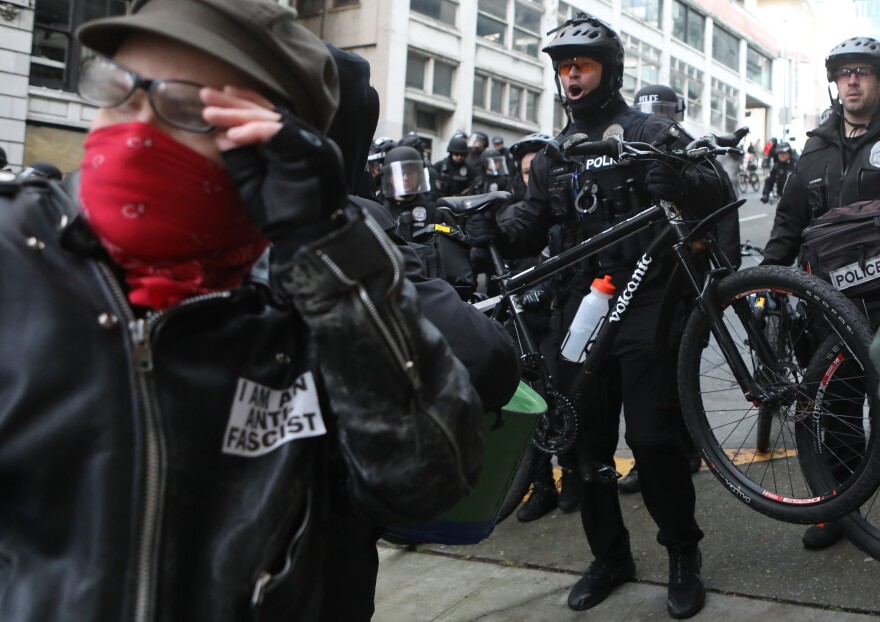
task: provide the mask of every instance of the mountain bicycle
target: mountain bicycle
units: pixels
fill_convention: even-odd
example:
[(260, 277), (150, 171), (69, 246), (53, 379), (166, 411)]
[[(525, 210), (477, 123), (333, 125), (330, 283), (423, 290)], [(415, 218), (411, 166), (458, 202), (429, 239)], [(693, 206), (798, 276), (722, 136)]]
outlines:
[[(558, 454), (573, 446), (578, 450), (580, 474), (585, 481), (615, 481), (616, 473), (610, 465), (596, 465), (581, 453), (584, 443), (573, 443), (577, 436), (575, 409), (585, 399), (586, 379), (599, 368), (626, 316), (628, 306), (657, 258), (669, 254), (689, 285), (693, 304), (679, 348), (679, 392), (686, 423), (711, 472), (741, 501), (772, 518), (806, 525), (844, 516), (868, 500), (880, 482), (880, 448), (877, 441), (877, 374), (867, 357), (871, 334), (865, 319), (846, 297), (815, 276), (789, 268), (765, 265), (735, 272), (709, 233), (720, 219), (746, 202), (741, 199), (699, 220), (667, 201), (658, 201), (631, 217), (524, 272), (508, 275), (498, 249), (489, 245), (500, 294), (478, 304), (497, 319), (511, 322), (521, 345), (524, 374), (548, 403), (548, 415), (536, 428), (534, 442), (540, 450)], [(572, 386), (564, 394), (556, 387), (525, 322), (519, 296), (529, 288), (652, 225), (658, 230), (602, 324), (586, 348), (586, 357)], [(704, 137), (677, 151), (662, 150), (663, 136), (652, 144), (609, 139), (590, 143), (583, 134), (572, 135), (561, 145), (550, 143), (544, 153), (557, 161), (579, 155), (608, 156), (624, 167), (632, 162), (659, 161), (680, 167), (732, 151), (747, 130), (743, 128), (730, 137)], [(778, 359), (753, 308), (758, 297), (784, 299), (800, 319), (787, 325), (784, 339), (796, 354), (797, 373), (769, 374)], [(761, 407), (773, 407), (780, 428), (771, 438), (765, 456), (748, 449)], [(507, 197), (506, 192), (441, 200), (461, 219), (494, 206)], [(837, 407), (837, 396), (851, 404), (844, 412)], [(840, 455), (841, 429), (844, 433), (847, 456)]]
[(740, 193), (746, 193), (751, 186), (752, 191), (758, 191), (761, 186), (761, 181), (757, 171), (757, 165), (752, 157), (751, 159), (744, 159), (737, 176), (737, 187)]

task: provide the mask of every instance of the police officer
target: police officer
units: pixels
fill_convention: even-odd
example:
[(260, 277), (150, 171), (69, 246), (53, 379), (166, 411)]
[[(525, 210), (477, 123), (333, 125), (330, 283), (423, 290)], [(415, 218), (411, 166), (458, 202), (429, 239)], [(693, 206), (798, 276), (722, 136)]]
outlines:
[[(698, 543), (704, 537), (694, 518), (695, 494), (679, 433), (675, 388), (674, 345), (658, 342), (657, 316), (673, 266), (658, 259), (640, 286), (607, 361), (588, 383), (589, 418), (579, 412), (585, 434), (578, 441), (588, 443), (592, 460), (611, 465), (617, 444), (619, 415), (623, 403), (626, 420), (626, 440), (643, 469), (641, 483), (646, 506), (659, 528), (658, 541), (669, 553), (668, 613), (677, 619), (693, 616), (703, 607), (705, 596)], [(551, 161), (546, 150), (533, 159), (526, 199), (514, 220), (504, 223), (499, 235), (498, 224), (485, 216), (469, 220), (469, 233), (476, 245), (497, 237), (503, 252), (515, 252), (527, 247), (540, 250), (552, 222), (562, 223), (562, 248), (567, 248), (629, 216), (630, 199), (645, 203), (655, 197), (709, 210), (720, 207), (721, 189), (716, 171), (706, 165), (675, 170), (658, 162), (643, 166), (622, 166), (609, 158), (583, 158), (581, 162), (591, 180), (592, 202), (573, 204), (571, 186), (573, 169), (571, 163)], [(552, 58), (558, 88), (565, 101), (570, 121), (557, 141), (579, 132), (596, 141), (612, 134), (649, 143), (674, 121), (667, 118), (631, 110), (619, 93), (623, 80), (624, 50), (617, 32), (594, 17), (582, 13), (556, 28), (553, 40), (542, 50)], [(614, 588), (635, 576), (635, 567), (615, 485), (594, 482), (581, 485), (581, 520), (595, 560), (569, 593), (568, 606), (576, 610), (589, 609), (605, 599)], [(569, 291), (556, 293), (564, 299), (562, 327), (567, 327), (594, 277), (610, 274), (619, 291), (625, 287), (648, 242), (641, 234), (601, 253), (597, 261), (578, 266), (569, 280)], [(560, 361), (558, 377), (564, 388), (574, 375), (573, 365)], [(679, 147), (690, 138), (682, 131)]]
[(435, 204), (429, 197), (430, 183), (421, 155), (413, 147), (399, 146), (392, 149), (386, 154), (384, 162), (382, 180), (385, 203), (398, 220), (398, 233), (404, 240), (413, 241), (415, 231), (432, 221)]
[[(880, 121), (876, 119), (880, 100), (880, 41), (867, 37), (852, 37), (833, 47), (825, 61), (827, 80), (836, 86), (837, 96), (832, 98), (832, 109), (826, 120), (810, 132), (802, 153), (784, 188), (777, 210), (771, 236), (765, 247), (764, 264), (790, 265), (799, 254), (803, 241), (802, 232), (813, 220), (833, 208), (860, 201), (880, 198)], [(830, 522), (808, 528), (802, 538), (805, 547), (814, 549), (825, 548), (837, 542), (843, 536), (836, 522)], [(878, 323), (880, 300), (867, 298), (864, 303), (874, 326)]]
[(436, 199), (437, 197), (441, 196), (438, 192), (438, 174), (434, 167), (430, 161), (428, 152), (425, 141), (417, 132), (410, 131), (398, 142), (398, 146), (408, 146), (416, 149), (419, 153), (423, 161), (423, 165), (426, 170), (430, 184), (430, 189), (429, 193), (432, 199)]
[(437, 173), (438, 196), (458, 196), (466, 194), (473, 183), (476, 176), (475, 171), (466, 165), (465, 160), (469, 151), (466, 136), (461, 135), (453, 137), (449, 142), (447, 149), (448, 155), (433, 165)]
[(762, 203), (769, 203), (771, 190), (776, 186), (777, 194), (781, 196), (785, 183), (794, 167), (795, 162), (792, 156), (792, 149), (789, 143), (784, 141), (778, 143), (776, 147), (776, 161), (766, 179), (764, 185), (761, 200)]
[(466, 160), (467, 165), (475, 170), (479, 170), (480, 164), (480, 156), (488, 147), (489, 140), (488, 135), (480, 131), (476, 131), (471, 133), (468, 139), (468, 145), (469, 151)]
[(499, 191), (504, 191), (508, 190), (511, 182), (510, 175), (511, 170), (507, 166), (507, 157), (493, 148), (488, 148), (481, 153), (480, 160), (480, 168), (479, 173), (473, 185), (472, 190), (469, 194), (478, 194)]

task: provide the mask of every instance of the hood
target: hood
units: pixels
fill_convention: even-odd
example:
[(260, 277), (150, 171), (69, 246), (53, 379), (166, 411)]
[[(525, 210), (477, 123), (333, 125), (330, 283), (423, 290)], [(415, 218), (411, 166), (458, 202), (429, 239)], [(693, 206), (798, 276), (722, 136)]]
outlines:
[(354, 53), (345, 51), (325, 42), (337, 66), (339, 77), (339, 107), (327, 133), (328, 137), (338, 144), (342, 153), (349, 194), (358, 194), (364, 181), (368, 153), (379, 118), (379, 95), (370, 82), (371, 69), (367, 60)]

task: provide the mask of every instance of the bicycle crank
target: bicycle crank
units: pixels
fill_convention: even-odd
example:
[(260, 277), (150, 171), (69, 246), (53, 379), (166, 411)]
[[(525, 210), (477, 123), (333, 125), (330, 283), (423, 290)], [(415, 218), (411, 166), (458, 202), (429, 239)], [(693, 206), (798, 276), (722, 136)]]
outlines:
[(562, 394), (551, 388), (544, 397), (547, 403), (547, 411), (542, 415), (537, 424), (532, 437), (532, 442), (538, 450), (546, 453), (559, 455), (569, 450), (574, 444), (577, 434), (577, 417), (571, 402)]

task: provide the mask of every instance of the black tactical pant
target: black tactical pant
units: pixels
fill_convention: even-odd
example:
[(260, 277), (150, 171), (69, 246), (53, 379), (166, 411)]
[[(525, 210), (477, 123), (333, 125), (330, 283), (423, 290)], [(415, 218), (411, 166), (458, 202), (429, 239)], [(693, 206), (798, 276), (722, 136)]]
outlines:
[[(630, 306), (607, 359), (589, 381), (579, 407), (580, 431), (585, 437), (592, 461), (612, 465), (618, 442), (619, 418), (622, 405), (626, 424), (626, 439), (639, 466), (639, 478), (646, 507), (659, 529), (657, 541), (670, 550), (688, 549), (696, 544), (704, 537), (694, 518), (695, 493), (682, 442), (680, 409), (676, 391), (676, 356), (673, 348), (678, 342), (657, 344), (657, 322), (663, 287), (649, 287)], [(597, 559), (613, 559), (629, 554), (629, 534), (624, 524), (615, 482), (582, 484), (581, 519), (592, 553)], [(561, 386), (568, 387), (573, 380), (577, 365), (560, 361), (558, 373)], [(566, 327), (575, 313), (580, 300), (574, 296), (565, 307)]]

